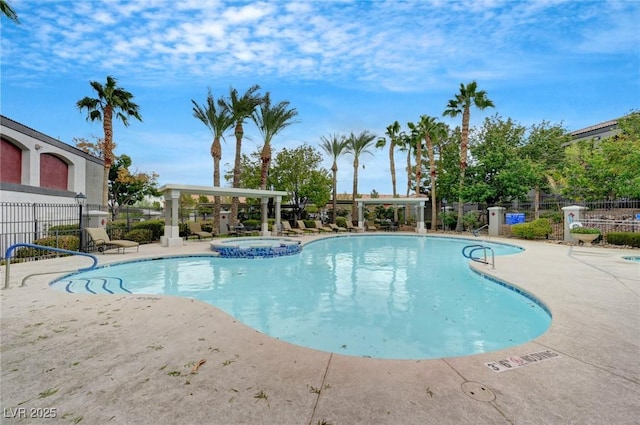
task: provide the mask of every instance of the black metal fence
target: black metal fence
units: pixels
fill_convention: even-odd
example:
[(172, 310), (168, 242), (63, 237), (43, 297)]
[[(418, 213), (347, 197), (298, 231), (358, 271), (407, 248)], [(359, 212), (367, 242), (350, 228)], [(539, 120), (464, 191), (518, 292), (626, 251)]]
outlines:
[[(0, 202), (0, 258), (4, 259), (7, 249), (13, 245), (21, 243), (33, 244), (45, 238), (52, 238), (54, 247), (65, 248), (62, 241), (64, 236), (73, 235), (80, 239), (80, 206), (75, 204), (21, 203), (5, 202)], [(151, 208), (141, 208), (125, 207), (120, 209), (117, 219), (119, 223), (118, 229), (118, 238), (138, 222), (158, 218), (163, 214)], [(111, 215), (107, 209), (100, 205), (87, 205), (82, 208), (82, 227), (99, 226), (101, 220), (111, 220)], [(88, 246), (85, 239), (84, 249)], [(42, 257), (50, 254), (43, 253)]]

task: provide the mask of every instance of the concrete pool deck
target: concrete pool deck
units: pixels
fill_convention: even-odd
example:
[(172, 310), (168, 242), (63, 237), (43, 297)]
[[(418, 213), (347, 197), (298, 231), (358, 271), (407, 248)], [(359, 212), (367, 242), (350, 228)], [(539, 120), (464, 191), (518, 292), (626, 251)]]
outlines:
[[(76, 269), (91, 264), (87, 258), (72, 257), (11, 265), (11, 288), (0, 291), (1, 345), (1, 423), (160, 424), (395, 424), (636, 424), (640, 415), (640, 262), (624, 261), (623, 256), (639, 256), (640, 251), (494, 238), (490, 241), (511, 243), (527, 249), (521, 254), (496, 257), (496, 269), (475, 263), (474, 268), (529, 291), (544, 302), (554, 315), (550, 330), (532, 342), (498, 351), (465, 357), (428, 360), (384, 360), (343, 356), (299, 347), (263, 335), (208, 304), (182, 298), (140, 295), (71, 295), (48, 288), (48, 283), (61, 273), (33, 276), (20, 288), (21, 279), (33, 273)], [(115, 254), (115, 250), (97, 256), (100, 264), (166, 255), (210, 254), (209, 242), (190, 241), (179, 247), (163, 248), (158, 244), (140, 246), (140, 253)], [(560, 356), (498, 373), (485, 364), (548, 350)], [(36, 418), (53, 412), (55, 408), (55, 419)], [(306, 243), (319, 236), (302, 236)], [(4, 280), (5, 265), (0, 268)]]

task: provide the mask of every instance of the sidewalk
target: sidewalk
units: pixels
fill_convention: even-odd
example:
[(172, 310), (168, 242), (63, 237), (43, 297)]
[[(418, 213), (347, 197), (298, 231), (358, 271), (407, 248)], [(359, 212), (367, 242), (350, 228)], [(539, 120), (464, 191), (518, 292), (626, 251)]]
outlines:
[[(635, 424), (640, 414), (640, 262), (625, 261), (622, 256), (640, 256), (640, 250), (609, 249), (491, 238), (496, 241), (520, 245), (526, 249), (522, 254), (496, 257), (495, 270), (480, 264), (471, 265), (482, 272), (527, 290), (546, 303), (553, 315), (552, 326), (541, 338), (516, 347), (475, 356), (417, 361), (400, 361), (350, 357), (298, 347), (259, 333), (210, 305), (189, 299), (142, 295), (80, 295), (63, 293), (47, 288), (54, 275), (33, 276), (20, 288), (20, 281), (31, 273), (84, 267), (90, 260), (78, 257), (11, 265), (11, 288), (0, 291), (1, 343), (1, 423), (160, 424), (345, 424), (581, 424)], [(208, 253), (208, 242), (189, 241), (183, 247), (163, 248), (157, 244), (141, 246), (139, 253), (97, 255), (101, 264), (165, 255)], [(486, 367), (487, 363), (549, 350), (560, 356), (499, 372)], [(56, 420), (30, 417), (51, 412), (55, 409)], [(316, 236), (302, 236), (304, 242)], [(191, 372), (201, 359), (205, 362)]]

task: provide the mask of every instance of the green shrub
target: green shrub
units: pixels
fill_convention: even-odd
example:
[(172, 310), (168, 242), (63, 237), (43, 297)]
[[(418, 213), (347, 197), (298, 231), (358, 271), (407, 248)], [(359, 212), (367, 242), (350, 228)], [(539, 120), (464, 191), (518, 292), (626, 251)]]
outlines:
[(465, 228), (468, 229), (474, 229), (478, 227), (479, 227), (480, 219), (479, 220), (480, 213), (475, 211), (471, 211), (464, 214), (463, 219), (463, 223)]
[[(139, 222), (132, 226), (132, 230), (147, 230), (151, 233), (149, 241), (156, 241), (160, 239), (160, 237), (164, 235), (164, 231), (165, 221), (161, 219), (159, 220), (151, 220)], [(206, 231), (211, 231), (205, 229), (205, 223), (202, 223), (202, 228)], [(124, 239), (134, 240), (126, 237), (126, 234), (123, 238)], [(127, 235), (130, 233), (132, 232), (128, 232)]]
[[(35, 240), (33, 244), (43, 246), (63, 249), (73, 251), (79, 251), (79, 237), (74, 235), (63, 235), (58, 237), (52, 236)], [(16, 251), (15, 258), (27, 258), (50, 254), (52, 251), (34, 248), (21, 248)]]
[(577, 234), (601, 234), (601, 233), (600, 229), (596, 228), (586, 227), (575, 227), (577, 228), (570, 229), (570, 233)]
[(607, 243), (615, 245), (629, 246), (633, 247), (640, 248), (640, 233), (626, 232), (610, 232), (606, 234), (606, 239)]
[(533, 239), (544, 238), (553, 232), (550, 224), (549, 219), (543, 218), (538, 219), (528, 223), (523, 223), (515, 224), (511, 226), (511, 233), (515, 236), (519, 238), (526, 239)]
[(310, 228), (315, 228), (315, 224), (314, 220), (303, 220), (305, 227)]
[(151, 230), (142, 228), (136, 228), (124, 234), (123, 239), (128, 240), (134, 241), (140, 243), (148, 243), (154, 240), (153, 237), (153, 233)]
[(49, 236), (62, 235), (77, 235), (79, 228), (77, 224), (70, 224), (68, 225), (58, 225), (49, 227), (48, 232)]
[(336, 225), (340, 227), (346, 227), (347, 225), (346, 221), (347, 223), (346, 217), (341, 216), (337, 216), (339, 217), (336, 217)]
[(457, 214), (456, 212), (448, 211), (449, 212), (445, 212), (442, 216), (442, 219), (444, 223), (445, 229), (452, 229), (456, 227), (457, 223)]
[(540, 218), (547, 218), (549, 219), (551, 223), (557, 224), (562, 223), (564, 219), (563, 214), (562, 212), (558, 211), (542, 211), (540, 214)]
[(248, 219), (243, 222), (243, 226), (255, 229), (259, 229), (261, 225), (261, 221), (259, 220), (252, 219)]

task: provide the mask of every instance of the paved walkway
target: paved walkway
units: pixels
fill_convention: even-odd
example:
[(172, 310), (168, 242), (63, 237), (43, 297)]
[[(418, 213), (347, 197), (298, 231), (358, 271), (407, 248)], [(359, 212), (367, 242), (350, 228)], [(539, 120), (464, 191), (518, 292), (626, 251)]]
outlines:
[[(63, 293), (47, 288), (52, 275), (30, 277), (23, 288), (18, 285), (27, 274), (87, 266), (88, 259), (77, 257), (11, 265), (11, 288), (1, 291), (1, 423), (160, 424), (324, 424), (456, 424), (636, 424), (640, 415), (640, 264), (621, 259), (625, 255), (640, 256), (640, 250), (609, 249), (509, 240), (527, 249), (523, 254), (497, 257), (495, 270), (475, 263), (480, 270), (530, 291), (544, 301), (553, 313), (553, 324), (544, 335), (528, 343), (500, 351), (465, 357), (417, 361), (358, 358), (316, 351), (275, 340), (241, 324), (210, 305), (188, 299), (137, 295), (80, 295)], [(189, 242), (181, 247), (142, 246), (139, 253), (98, 255), (101, 264), (158, 255), (208, 253), (208, 242)], [(498, 373), (487, 367), (486, 363), (549, 350), (561, 356)], [(201, 358), (207, 361), (193, 374), (189, 373)], [(33, 416), (53, 414), (57, 419), (38, 419)]]

